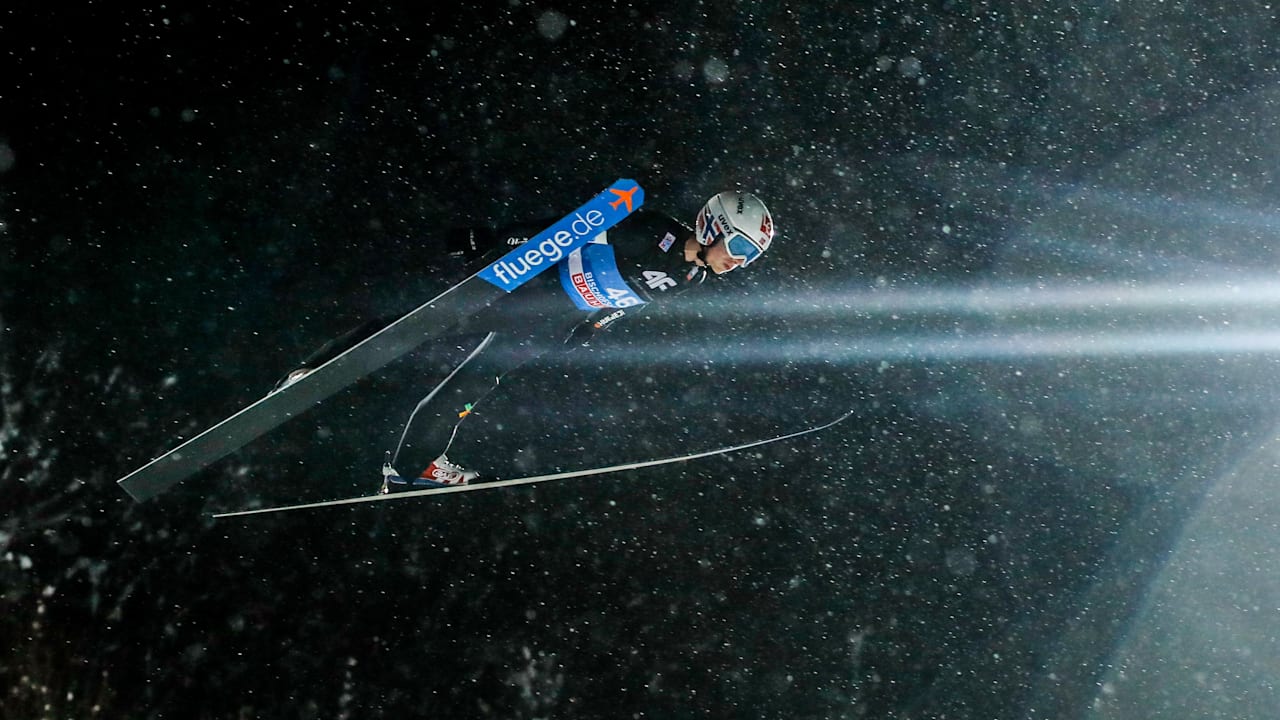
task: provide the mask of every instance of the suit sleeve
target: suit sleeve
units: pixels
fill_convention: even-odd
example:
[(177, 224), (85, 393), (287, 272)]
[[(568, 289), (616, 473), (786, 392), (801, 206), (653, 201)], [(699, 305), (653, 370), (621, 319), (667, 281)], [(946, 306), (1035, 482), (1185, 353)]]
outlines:
[(639, 316), (648, 308), (650, 304), (646, 304), (625, 308), (607, 308), (594, 312), (576, 326), (565, 340), (565, 350), (589, 345), (591, 341), (611, 329), (622, 320)]

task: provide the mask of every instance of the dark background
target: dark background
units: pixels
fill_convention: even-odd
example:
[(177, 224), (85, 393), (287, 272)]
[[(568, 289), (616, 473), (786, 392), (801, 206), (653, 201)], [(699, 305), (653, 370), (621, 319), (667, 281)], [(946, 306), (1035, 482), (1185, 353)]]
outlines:
[[(1280, 25), (1269, 3), (858, 2), (511, 3), (322, 3), (309, 10), (272, 3), (12, 4), (0, 12), (0, 581), (0, 717), (748, 717), (752, 718), (1085, 717), (1275, 717), (1275, 696), (1232, 686), (1192, 653), (1173, 662), (1169, 683), (1127, 683), (1116, 662), (1201, 499), (1274, 429), (1274, 297), (1142, 305), (1141, 289), (1275, 279), (1274, 152), (1269, 144)], [(682, 308), (650, 313), (588, 349), (539, 362), (476, 423), (467, 450), (510, 458), (513, 472), (547, 472), (676, 455), (803, 429), (853, 411), (836, 429), (756, 451), (561, 484), (230, 521), (209, 519), (210, 512), (369, 493), (410, 409), (463, 352), (447, 344), (421, 349), (153, 502), (137, 505), (114, 485), (120, 476), (261, 395), (302, 356), (371, 314), (410, 310), (457, 275), (443, 255), (445, 229), (561, 215), (621, 176), (640, 181), (651, 205), (688, 219), (715, 191), (738, 186), (764, 198), (782, 235), (766, 259)], [(1219, 713), (1193, 712), (1169, 687), (1189, 688)], [(1229, 668), (1238, 636), (1210, 654)]]

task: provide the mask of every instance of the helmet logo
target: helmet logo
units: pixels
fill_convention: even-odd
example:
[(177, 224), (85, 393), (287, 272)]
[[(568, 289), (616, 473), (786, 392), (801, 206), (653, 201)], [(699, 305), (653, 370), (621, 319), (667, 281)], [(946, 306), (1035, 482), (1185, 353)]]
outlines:
[(705, 207), (699, 214), (696, 225), (697, 224), (700, 242), (704, 245), (711, 245), (725, 235), (724, 224), (719, 216), (713, 216)]
[(766, 212), (763, 216), (760, 228), (761, 232), (764, 236), (767, 243), (773, 237), (773, 228), (771, 215)]

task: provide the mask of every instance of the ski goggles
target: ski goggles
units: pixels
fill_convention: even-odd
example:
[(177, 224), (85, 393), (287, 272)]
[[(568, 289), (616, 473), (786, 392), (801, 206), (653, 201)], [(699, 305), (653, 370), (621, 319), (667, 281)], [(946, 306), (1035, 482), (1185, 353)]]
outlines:
[(742, 265), (746, 266), (763, 254), (764, 250), (755, 240), (744, 234), (735, 231), (726, 235), (723, 240), (727, 253), (733, 258), (742, 261)]

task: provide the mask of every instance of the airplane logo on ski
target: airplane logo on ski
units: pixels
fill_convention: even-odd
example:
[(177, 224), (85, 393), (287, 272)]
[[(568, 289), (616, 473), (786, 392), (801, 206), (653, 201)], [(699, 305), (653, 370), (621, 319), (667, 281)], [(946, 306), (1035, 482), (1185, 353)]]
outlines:
[(611, 207), (616, 210), (621, 203), (626, 202), (626, 212), (629, 213), (633, 211), (633, 196), (641, 187), (637, 184), (627, 191), (616, 189), (611, 187), (607, 190), (619, 198), (609, 203)]

